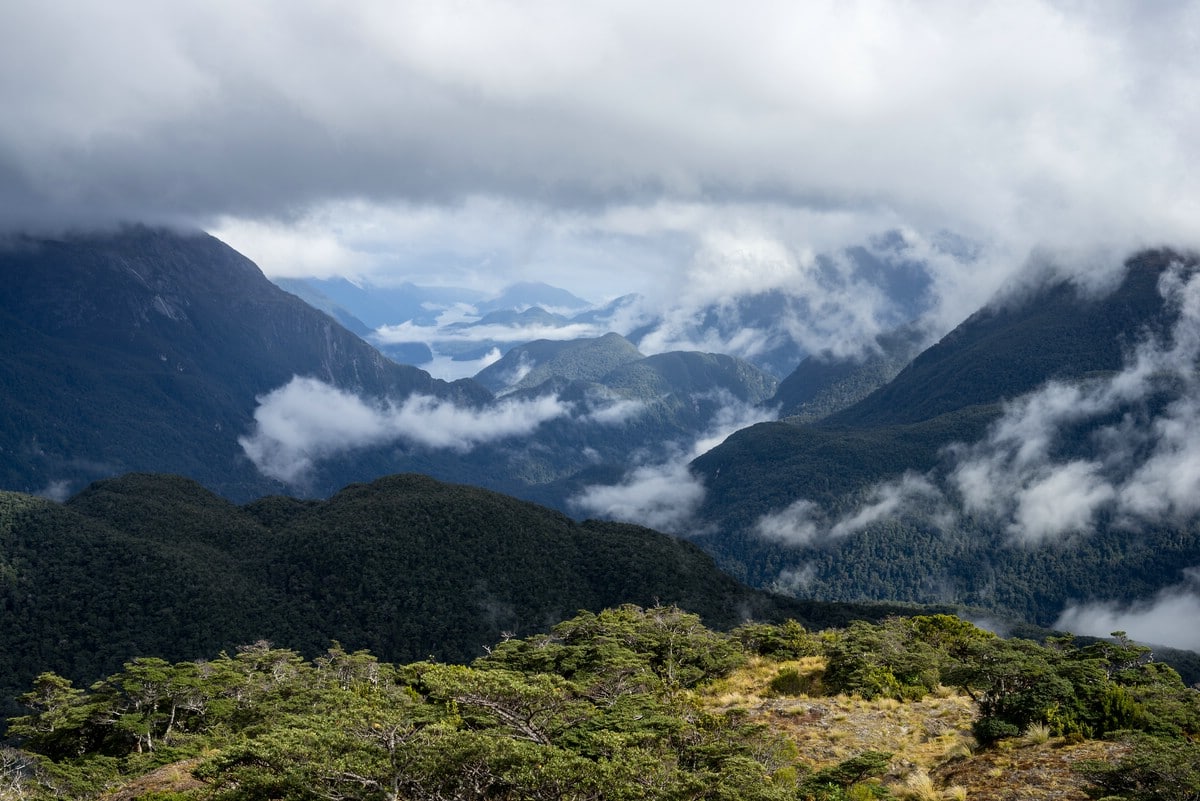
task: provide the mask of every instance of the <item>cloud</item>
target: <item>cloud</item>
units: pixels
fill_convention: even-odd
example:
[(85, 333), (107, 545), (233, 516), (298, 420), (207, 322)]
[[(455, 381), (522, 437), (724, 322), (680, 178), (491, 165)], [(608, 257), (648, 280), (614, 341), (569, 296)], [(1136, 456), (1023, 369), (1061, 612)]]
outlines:
[[(689, 462), (719, 444), (735, 431), (776, 416), (772, 410), (741, 403), (725, 392), (716, 392), (701, 398), (719, 403), (706, 428), (689, 443), (664, 443), (632, 455), (633, 460), (642, 462), (629, 470), (616, 485), (589, 485), (568, 500), (569, 505), (583, 513), (643, 525), (663, 531), (677, 533), (695, 522), (695, 515), (706, 496), (702, 479), (691, 472)], [(634, 407), (623, 407), (624, 412), (635, 413)]]
[(905, 513), (916, 501), (940, 501), (942, 497), (940, 492), (927, 478), (911, 473), (906, 473), (900, 480), (877, 485), (868, 492), (866, 501), (858, 510), (836, 522), (829, 530), (829, 536), (835, 538), (845, 536), (864, 529), (879, 521)]
[(648, 410), (648, 405), (643, 401), (628, 399), (616, 399), (599, 406), (580, 419), (584, 422), (610, 426), (622, 425), (643, 414)]
[(60, 503), (65, 501), (72, 495), (72, 483), (67, 480), (53, 480), (34, 494), (40, 497), (55, 501)]
[[(976, 260), (935, 264), (932, 294), (941, 330), (965, 316), (1018, 266), (1034, 245), (1195, 243), (1200, 189), (1189, 177), (1200, 155), (1195, 35), (1200, 13), (1195, 3), (1160, 3), (1152, 8), (1030, 0), (999, 4), (926, 3), (901, 7), (883, 0), (798, 4), (759, 0), (748, 3), (593, 3), (567, 12), (545, 0), (509, 4), (347, 3), (130, 0), (114, 7), (78, 7), (65, 16), (46, 4), (10, 2), (0, 14), (0, 219), (5, 227), (139, 220), (197, 224), (214, 230), (277, 275), (305, 272), (424, 277), (483, 286), (554, 275), (582, 296), (683, 286), (685, 275), (717, 277), (722, 266), (741, 289), (789, 281), (809, 253), (831, 253), (885, 230), (904, 230), (929, 243), (950, 229), (980, 245)], [(800, 332), (827, 338), (841, 318), (863, 323), (866, 297), (851, 293), (837, 301), (829, 324)]]
[(794, 545), (807, 545), (816, 541), (828, 527), (823, 511), (815, 502), (800, 498), (780, 511), (763, 515), (755, 524), (755, 532), (761, 537)]
[(763, 538), (797, 546), (815, 545), (821, 542), (848, 536), (889, 518), (913, 514), (925, 515), (940, 528), (948, 527), (952, 521), (942, 493), (928, 478), (909, 472), (897, 480), (877, 484), (866, 491), (856, 509), (838, 518), (833, 518), (815, 502), (801, 498), (781, 510), (761, 516), (754, 525), (754, 533)]
[[(1007, 404), (1003, 414), (980, 443), (954, 446), (948, 453), (950, 483), (966, 511), (1004, 521), (1015, 540), (1037, 545), (1065, 534), (1090, 532), (1101, 512), (1109, 512), (1128, 527), (1143, 522), (1174, 522), (1200, 509), (1200, 438), (1193, 423), (1200, 411), (1200, 382), (1195, 371), (1200, 355), (1200, 275), (1177, 264), (1163, 274), (1158, 285), (1166, 307), (1178, 313), (1168, 337), (1147, 337), (1132, 350), (1124, 368), (1114, 375), (1070, 384), (1054, 381)], [(1090, 457), (1069, 456), (1068, 438), (1082, 424), (1094, 427), (1089, 440)], [(1161, 407), (1153, 398), (1166, 392), (1175, 398), (1152, 416), (1149, 411)], [(1120, 422), (1105, 422), (1116, 414)]]
[(658, 464), (641, 466), (631, 469), (617, 485), (593, 485), (587, 487), (571, 499), (571, 505), (587, 514), (639, 524), (661, 531), (676, 532), (690, 522), (704, 499), (705, 492), (702, 480), (689, 471), (686, 461), (680, 459)]
[(1167, 333), (1145, 335), (1130, 351), (1123, 368), (1114, 374), (1070, 383), (1054, 381), (1004, 404), (1003, 412), (979, 442), (953, 444), (943, 451), (940, 466), (925, 476), (908, 475), (873, 486), (861, 494), (858, 507), (836, 519), (812, 502), (802, 498), (757, 520), (753, 529), (760, 537), (806, 546), (856, 532), (901, 513), (922, 516), (938, 528), (949, 527), (959, 512), (994, 522), (1017, 543), (1036, 547), (1092, 532), (1101, 521), (1132, 529), (1148, 524), (1178, 525), (1200, 511), (1200, 436), (1195, 425), (1200, 409), (1200, 271), (1175, 262), (1160, 277), (1158, 287), (1165, 309), (1176, 314)]
[(1089, 636), (1106, 637), (1114, 632), (1123, 631), (1137, 641), (1200, 652), (1200, 631), (1193, 623), (1200, 618), (1200, 595), (1195, 580), (1196, 570), (1192, 569), (1189, 573), (1193, 581), (1161, 590), (1152, 600), (1126, 604), (1111, 602), (1101, 602), (1071, 606), (1064, 610), (1053, 627)]
[(289, 383), (259, 398), (253, 434), (237, 439), (246, 454), (263, 474), (288, 483), (302, 482), (318, 461), (351, 450), (403, 440), (422, 447), (464, 452), (482, 443), (528, 434), (544, 422), (568, 414), (567, 406), (551, 395), (524, 401), (510, 400), (479, 409), (459, 407), (448, 401), (416, 394), (400, 402), (371, 402), (312, 378), (294, 377)]
[(1047, 469), (1043, 475), (1021, 488), (1017, 496), (1013, 522), (1009, 527), (1010, 533), (1030, 543), (1037, 544), (1067, 532), (1082, 532), (1092, 530), (1098, 510), (1115, 499), (1116, 491), (1100, 474), (1100, 465), (1082, 461), (1073, 461), (1066, 464)]

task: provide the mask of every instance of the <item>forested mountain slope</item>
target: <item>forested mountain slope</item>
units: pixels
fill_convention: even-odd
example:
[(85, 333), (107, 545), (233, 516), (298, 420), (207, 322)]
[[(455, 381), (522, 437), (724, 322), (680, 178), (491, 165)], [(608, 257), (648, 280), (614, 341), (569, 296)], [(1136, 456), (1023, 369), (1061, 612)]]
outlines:
[(0, 493), (0, 661), (0, 696), (8, 698), (39, 671), (51, 669), (81, 681), (115, 669), (132, 653), (187, 660), (264, 639), (311, 655), (321, 652), (335, 638), (351, 649), (368, 648), (385, 659), (467, 660), (505, 633), (536, 633), (581, 609), (597, 610), (617, 603), (677, 603), (713, 624), (728, 627), (748, 618), (775, 619), (790, 616), (825, 624), (887, 612), (800, 602), (751, 590), (717, 570), (709, 557), (694, 546), (637, 526), (597, 522), (579, 523), (548, 509), (476, 488), (444, 484), (422, 476), (400, 475), (348, 487), (326, 501), (303, 501), (275, 495), (238, 507), (186, 479), (165, 475), (135, 474), (97, 482), (64, 504), (15, 493)]
[(1183, 591), (1187, 568), (1200, 564), (1200, 511), (1188, 498), (1198, 496), (1187, 466), (1194, 457), (1184, 433), (1194, 424), (1196, 402), (1197, 256), (1160, 250), (1130, 258), (1121, 283), (1106, 294), (1089, 294), (1066, 282), (1051, 282), (1014, 294), (979, 312), (917, 358), (888, 384), (850, 408), (808, 426), (768, 422), (741, 431), (693, 463), (708, 492), (699, 518), (713, 527), (694, 536), (723, 566), (752, 583), (825, 598), (913, 600), (963, 603), (1049, 625), (1071, 609), (1086, 611), (1092, 603), (1151, 605), (1154, 599)]
[(270, 283), (252, 262), (211, 236), (131, 226), (114, 233), (47, 238), (12, 237), (0, 244), (0, 336), (6, 344), (0, 360), (0, 453), (0, 486), (13, 490), (62, 494), (98, 477), (135, 469), (186, 474), (230, 497), (246, 499), (280, 488), (247, 461), (237, 439), (251, 429), (257, 398), (300, 375), (371, 396), (407, 397), (411, 392), (482, 403), (490, 394), (470, 382), (448, 385), (415, 368), (395, 364), (328, 317)]

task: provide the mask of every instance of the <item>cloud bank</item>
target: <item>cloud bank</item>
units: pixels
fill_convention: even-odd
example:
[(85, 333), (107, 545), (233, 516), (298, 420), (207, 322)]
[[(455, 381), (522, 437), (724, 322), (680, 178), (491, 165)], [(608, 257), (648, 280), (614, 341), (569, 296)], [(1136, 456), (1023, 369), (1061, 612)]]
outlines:
[[(1078, 247), (1197, 242), (1200, 185), (1191, 178), (1200, 153), (1196, 75), (1200, 73), (1200, 7), (1193, 3), (1118, 4), (1020, 0), (1001, 4), (849, 2), (628, 3), (598, 2), (568, 11), (549, 1), (440, 4), (354, 0), (346, 3), (129, 0), (116, 6), (75, 5), (69, 14), (46, 4), (14, 0), (0, 12), (0, 225), (22, 227), (142, 220), (199, 225), (217, 233), (275, 274), (366, 275), (489, 287), (550, 276), (586, 298), (636, 290), (661, 299), (679, 285), (716, 297), (722, 275), (745, 289), (795, 281), (811, 253), (833, 253), (883, 231), (906, 230), (929, 242), (948, 229), (978, 244), (977, 259), (945, 260), (934, 269), (935, 316), (952, 325), (984, 301), (1035, 245)], [(835, 296), (819, 334), (862, 319), (864, 295)]]
[(465, 452), (480, 444), (530, 433), (543, 423), (569, 413), (568, 407), (552, 395), (530, 400), (509, 400), (480, 409), (458, 407), (450, 402), (428, 396), (413, 395), (399, 403), (369, 401), (318, 380), (297, 376), (285, 385), (259, 398), (253, 434), (237, 439), (245, 453), (263, 474), (290, 484), (302, 483), (318, 461), (349, 451), (403, 440), (419, 447)]

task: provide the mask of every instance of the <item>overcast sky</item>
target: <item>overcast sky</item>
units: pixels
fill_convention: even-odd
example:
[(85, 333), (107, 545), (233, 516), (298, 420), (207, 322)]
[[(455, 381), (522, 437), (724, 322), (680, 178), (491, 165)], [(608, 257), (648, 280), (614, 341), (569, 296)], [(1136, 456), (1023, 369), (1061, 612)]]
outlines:
[(1200, 3), (1018, 0), (734, 2), (440, 2), (265, 0), (6, 0), (0, 11), (0, 216), (6, 228), (137, 220), (193, 223), (222, 237), (274, 274), (347, 274), (496, 288), (512, 280), (546, 280), (594, 300), (633, 290), (652, 292), (718, 277), (755, 287), (803, 269), (812, 255), (897, 227), (921, 242), (949, 229), (982, 243), (986, 256), (973, 267), (945, 266), (938, 291), (965, 310), (1035, 246), (1111, 249), (1166, 242), (1195, 247), (1200, 233)]

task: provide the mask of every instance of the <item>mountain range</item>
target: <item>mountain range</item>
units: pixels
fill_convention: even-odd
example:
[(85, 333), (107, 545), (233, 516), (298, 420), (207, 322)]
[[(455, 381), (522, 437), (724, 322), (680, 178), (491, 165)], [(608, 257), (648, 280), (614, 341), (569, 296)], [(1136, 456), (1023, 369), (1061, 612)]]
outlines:
[[(331, 317), (269, 283), (252, 263), (211, 237), (134, 226), (106, 235), (10, 239), (0, 251), (0, 330), (13, 347), (1, 358), (0, 439), (3, 488), (65, 500), (96, 479), (136, 470), (185, 475), (237, 504), (280, 493), (318, 498), (389, 473), (415, 472), (513, 494), (573, 515), (636, 520), (684, 536), (715, 556), (720, 567), (752, 585), (819, 600), (945, 602), (1047, 625), (1093, 628), (1134, 609), (1148, 627), (1170, 603), (1192, 603), (1189, 569), (1200, 565), (1193, 429), (1196, 403), (1198, 257), (1164, 249), (1130, 258), (1119, 282), (1102, 291), (1055, 278), (1014, 287), (928, 348), (916, 324), (880, 336), (865, 357), (805, 356), (784, 380), (730, 354), (671, 351), (645, 355), (635, 337), (616, 334), (518, 343), (473, 379), (446, 382), (386, 358)], [(919, 304), (919, 270), (912, 266), (893, 288)], [(533, 306), (492, 312), (496, 317), (553, 314)]]
[[(565, 508), (566, 498), (545, 487), (584, 470), (620, 465), (635, 447), (693, 439), (706, 431), (722, 404), (714, 396), (719, 390), (752, 405), (771, 396), (775, 380), (729, 357), (679, 354), (674, 362), (698, 365), (685, 389), (675, 392), (648, 361), (636, 379), (618, 375), (612, 387), (563, 372), (548, 372), (546, 386), (488, 384), (498, 391), (522, 389), (500, 404), (483, 384), (467, 379), (446, 383), (413, 366), (397, 364), (331, 318), (266, 280), (253, 263), (210, 236), (133, 226), (111, 234), (66, 236), (58, 239), (14, 238), (0, 248), (0, 334), (14, 345), (0, 360), (6, 394), (0, 399), (0, 487), (64, 498), (94, 479), (135, 470), (184, 474), (232, 499), (244, 501), (277, 491), (326, 496), (348, 483), (411, 470), (535, 497)], [(541, 347), (603, 362), (616, 336)], [(330, 404), (342, 404), (348, 412), (322, 428)], [(563, 300), (552, 288), (534, 286), (514, 289)], [(642, 359), (630, 342), (614, 346)], [(564, 445), (540, 448), (532, 436)], [(593, 366), (586, 375), (604, 378)]]

